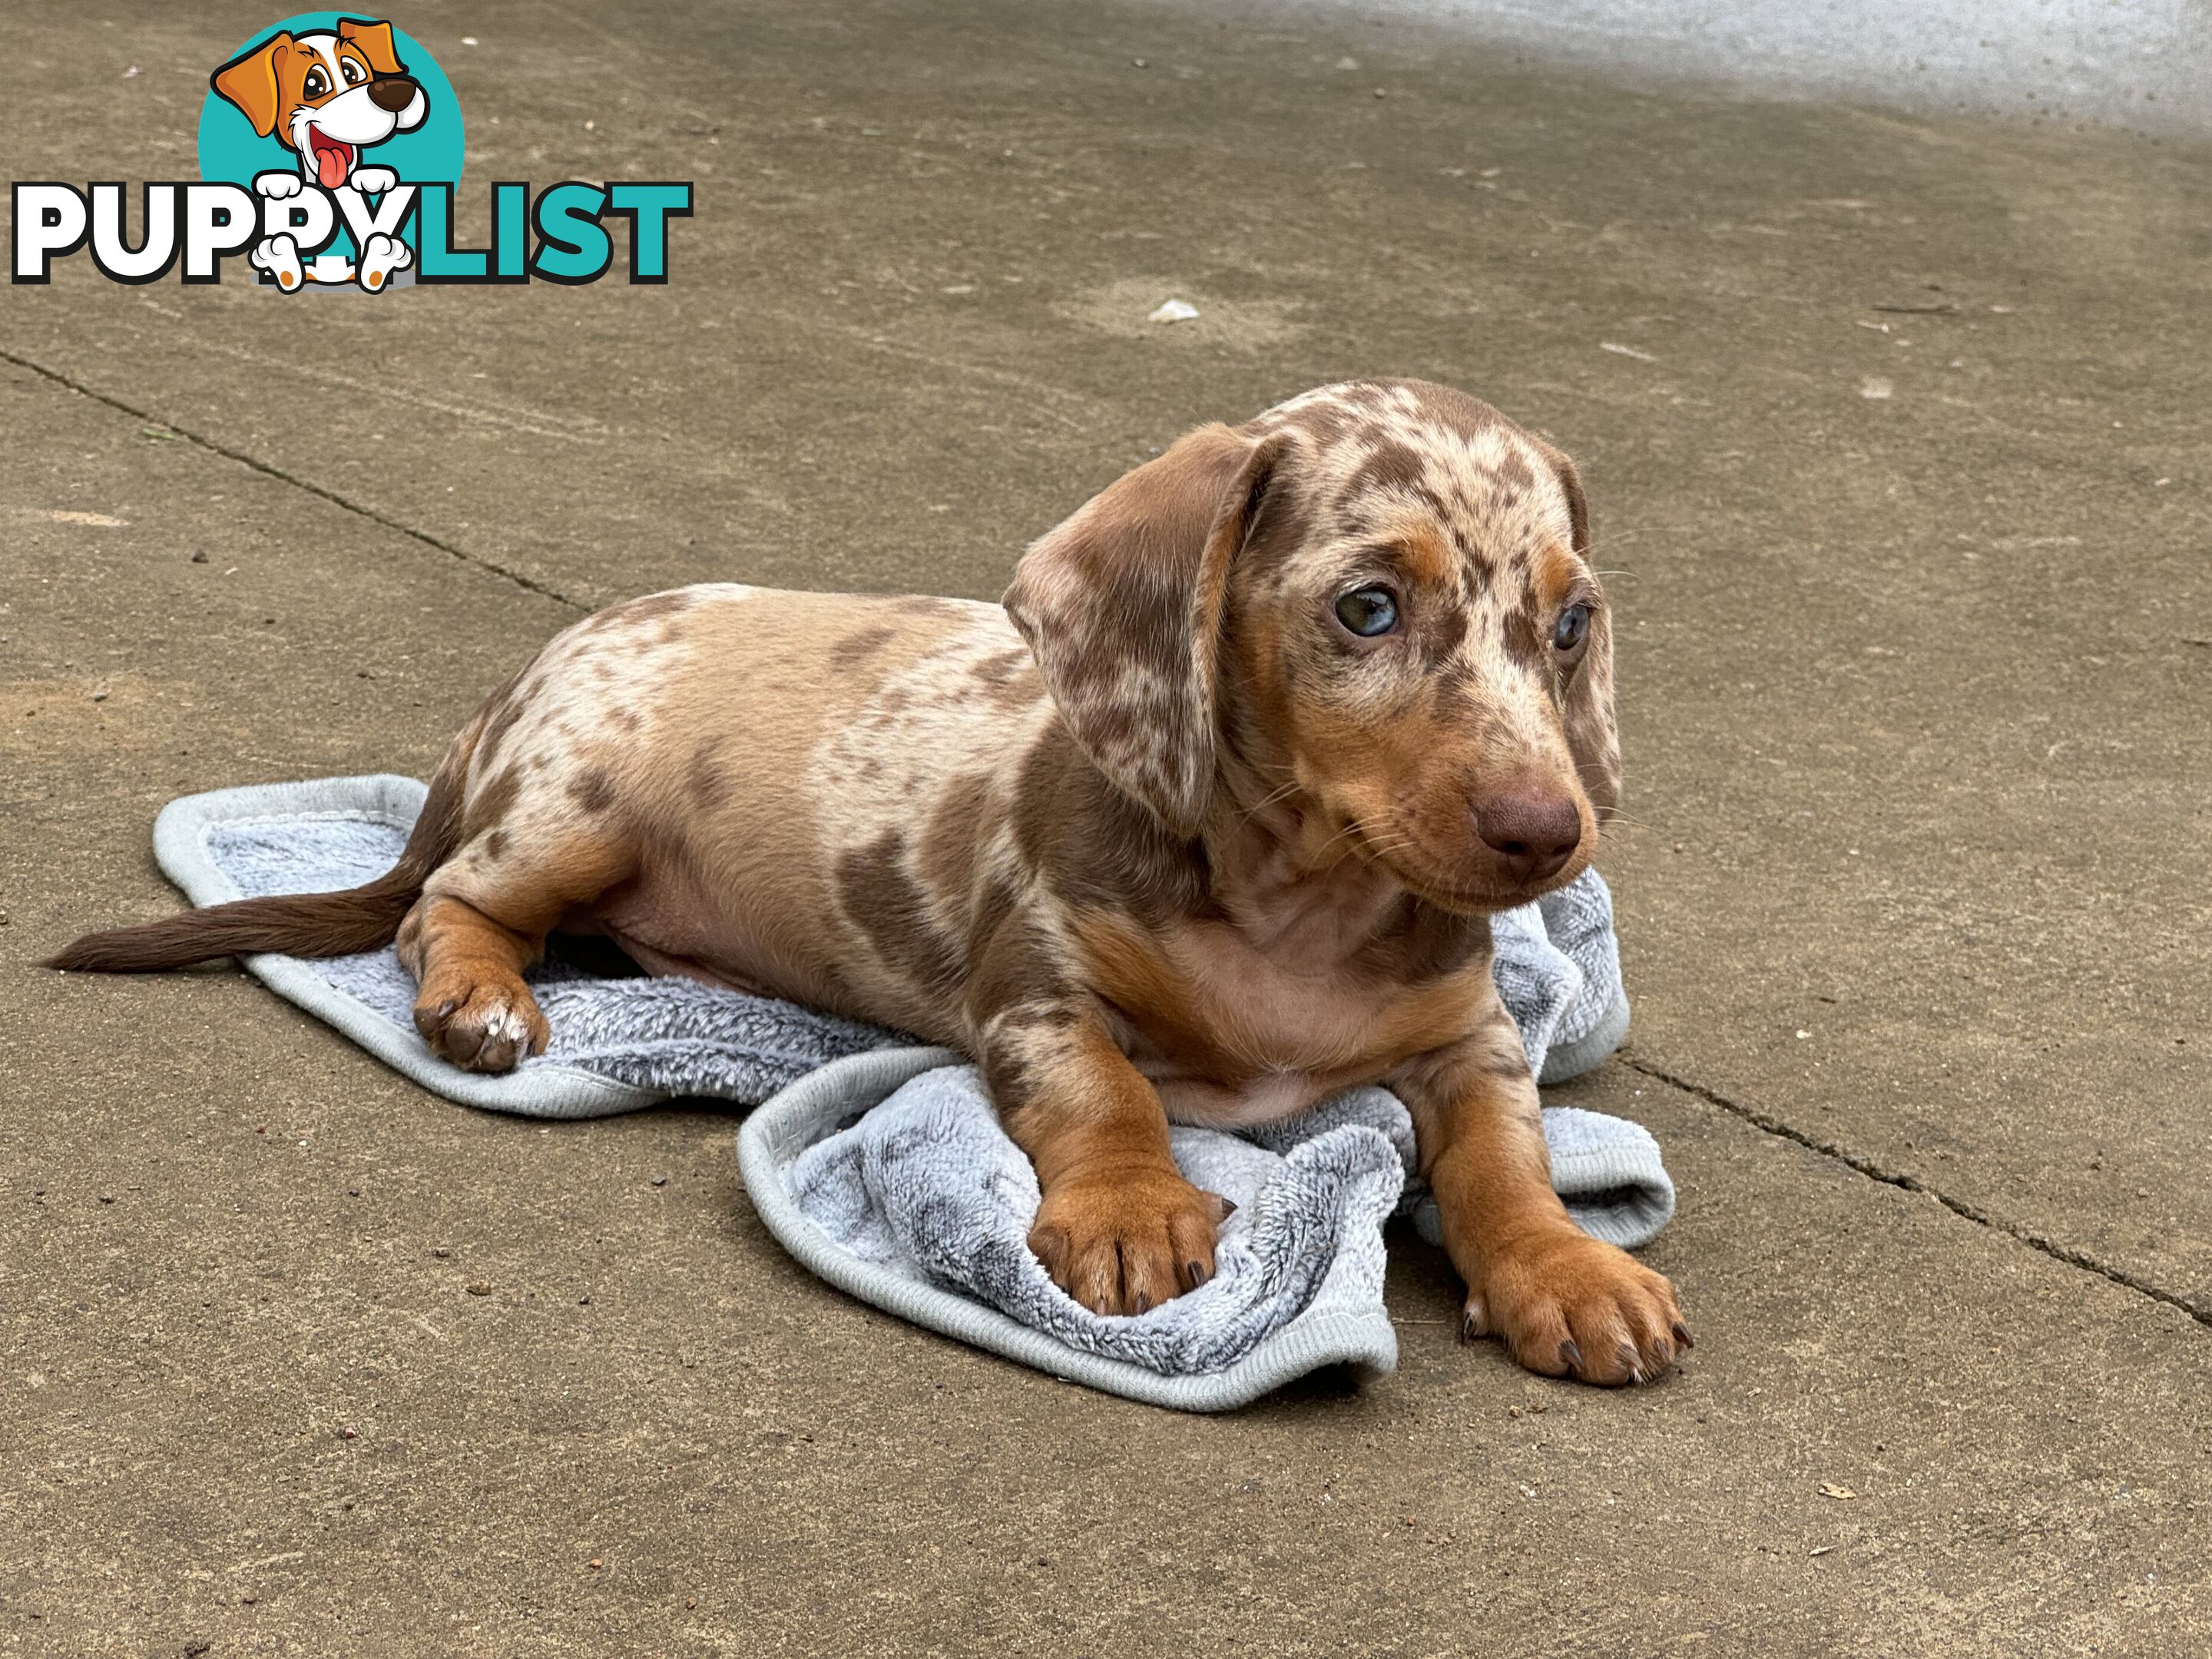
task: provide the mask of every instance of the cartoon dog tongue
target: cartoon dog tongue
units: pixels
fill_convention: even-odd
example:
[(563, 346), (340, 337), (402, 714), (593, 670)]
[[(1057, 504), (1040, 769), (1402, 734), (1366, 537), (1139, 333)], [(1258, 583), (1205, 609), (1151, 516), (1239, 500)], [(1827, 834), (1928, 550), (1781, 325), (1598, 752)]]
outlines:
[(312, 135), (311, 145), (316, 164), (319, 183), (325, 189), (335, 189), (346, 182), (348, 146), (330, 143), (319, 131)]

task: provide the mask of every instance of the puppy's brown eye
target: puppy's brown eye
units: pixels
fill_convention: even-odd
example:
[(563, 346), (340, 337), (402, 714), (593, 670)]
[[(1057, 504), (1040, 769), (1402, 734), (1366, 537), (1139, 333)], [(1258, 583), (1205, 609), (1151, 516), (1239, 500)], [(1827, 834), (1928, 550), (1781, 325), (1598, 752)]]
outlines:
[(1361, 637), (1376, 637), (1390, 632), (1398, 623), (1398, 611), (1395, 599), (1386, 588), (1367, 587), (1346, 593), (1336, 601), (1335, 612), (1341, 624), (1352, 633)]
[(349, 85), (358, 84), (366, 78), (366, 72), (359, 64), (349, 58), (341, 59), (342, 71), (344, 78)]
[(1555, 627), (1553, 642), (1555, 649), (1562, 653), (1572, 653), (1582, 644), (1587, 635), (1590, 611), (1587, 604), (1577, 603), (1566, 608), (1561, 614)]
[(329, 90), (328, 82), (321, 68), (316, 68), (309, 71), (303, 81), (302, 90), (304, 95), (310, 98), (320, 97)]

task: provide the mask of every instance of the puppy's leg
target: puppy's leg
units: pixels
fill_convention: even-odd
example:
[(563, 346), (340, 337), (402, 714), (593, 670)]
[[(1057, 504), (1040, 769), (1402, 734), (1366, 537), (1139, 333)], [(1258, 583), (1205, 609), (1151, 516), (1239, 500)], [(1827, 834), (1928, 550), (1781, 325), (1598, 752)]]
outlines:
[(508, 1071), (525, 1055), (542, 1052), (550, 1031), (521, 975), (542, 951), (542, 940), (504, 926), (459, 899), (424, 897), (403, 923), (399, 941), (401, 959), (417, 975), (418, 992), (413, 1012), (416, 1025), (434, 1052), (465, 1070), (495, 1073)]
[(1462, 1322), (1466, 1335), (1498, 1334), (1516, 1362), (1533, 1371), (1614, 1386), (1662, 1376), (1690, 1340), (1669, 1283), (1617, 1248), (1586, 1235), (1573, 1224), (1553, 1187), (1537, 1092), (1516, 1030), (1492, 992), (1489, 1019), (1472, 1037), (1413, 1060), (1386, 1081), (1404, 1098), (1414, 1120), (1421, 1168), (1437, 1200), (1448, 1253), (1469, 1288)]
[(630, 872), (630, 848), (620, 836), (586, 828), (532, 826), (526, 806), (500, 826), (478, 832), (426, 882), (422, 896), (403, 923), (397, 945), (402, 960), (418, 978), (414, 1023), (433, 1050), (466, 1071), (507, 1072), (525, 1055), (542, 1052), (550, 1035), (546, 1021), (521, 975), (541, 954), (545, 936), (569, 909), (586, 905)]
[(1213, 1273), (1216, 1230), (1227, 1212), (1226, 1201), (1186, 1182), (1172, 1159), (1165, 1113), (1152, 1087), (1121, 1052), (1095, 1009), (1064, 1006), (1025, 1010), (991, 1022), (981, 1045), (984, 1067), (1004, 1125), (1035, 1165), (1042, 1198), (1028, 1243), (1058, 1284), (1094, 1313), (1138, 1315), (1205, 1282)]

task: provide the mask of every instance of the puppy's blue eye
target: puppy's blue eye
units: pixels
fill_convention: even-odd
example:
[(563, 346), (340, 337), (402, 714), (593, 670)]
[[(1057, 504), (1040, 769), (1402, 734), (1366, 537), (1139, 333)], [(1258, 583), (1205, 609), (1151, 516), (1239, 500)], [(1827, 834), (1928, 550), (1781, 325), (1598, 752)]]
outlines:
[(1555, 649), (1563, 653), (1571, 652), (1580, 646), (1587, 635), (1590, 612), (1587, 604), (1576, 603), (1562, 612), (1555, 627), (1553, 641)]
[(1334, 611), (1342, 625), (1354, 635), (1363, 637), (1376, 637), (1389, 633), (1398, 624), (1398, 610), (1395, 599), (1387, 589), (1369, 586), (1346, 593), (1337, 600)]

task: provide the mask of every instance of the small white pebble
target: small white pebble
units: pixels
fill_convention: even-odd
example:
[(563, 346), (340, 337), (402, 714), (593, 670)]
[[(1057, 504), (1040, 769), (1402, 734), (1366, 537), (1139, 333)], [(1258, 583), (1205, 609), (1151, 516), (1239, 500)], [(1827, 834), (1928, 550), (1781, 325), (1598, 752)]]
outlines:
[(1196, 307), (1186, 301), (1177, 299), (1171, 299), (1164, 302), (1148, 316), (1147, 320), (1155, 323), (1169, 324), (1195, 319), (1200, 315)]

